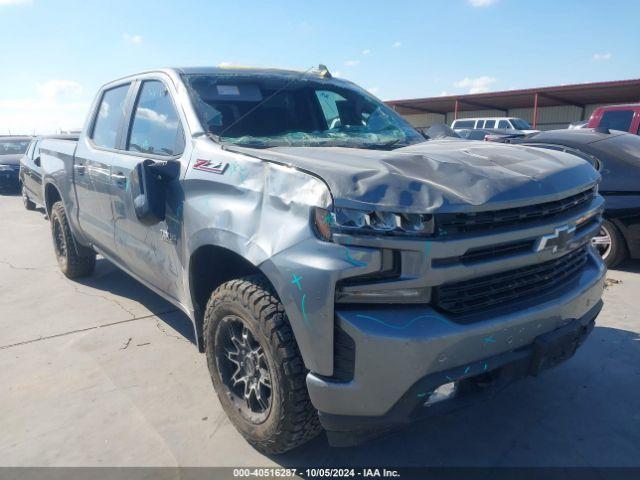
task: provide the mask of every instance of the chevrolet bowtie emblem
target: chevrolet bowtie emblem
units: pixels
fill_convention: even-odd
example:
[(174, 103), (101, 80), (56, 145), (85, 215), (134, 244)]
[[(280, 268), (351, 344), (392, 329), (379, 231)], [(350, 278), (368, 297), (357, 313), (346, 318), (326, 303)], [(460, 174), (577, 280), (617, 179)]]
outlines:
[(573, 239), (575, 235), (575, 231), (576, 227), (574, 226), (564, 225), (566, 226), (559, 227), (555, 229), (554, 233), (542, 236), (536, 243), (534, 249), (537, 252), (541, 251), (548, 248), (552, 248), (552, 252), (554, 253), (561, 249), (565, 248)]

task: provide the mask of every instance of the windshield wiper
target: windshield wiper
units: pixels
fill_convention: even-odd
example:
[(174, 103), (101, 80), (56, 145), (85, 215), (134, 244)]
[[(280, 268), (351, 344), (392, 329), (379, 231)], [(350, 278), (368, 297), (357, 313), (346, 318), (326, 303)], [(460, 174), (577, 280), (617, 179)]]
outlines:
[(395, 139), (390, 141), (381, 143), (377, 143), (365, 144), (361, 145), (361, 148), (370, 149), (382, 149), (380, 150), (388, 149), (402, 141), (404, 140), (402, 139)]

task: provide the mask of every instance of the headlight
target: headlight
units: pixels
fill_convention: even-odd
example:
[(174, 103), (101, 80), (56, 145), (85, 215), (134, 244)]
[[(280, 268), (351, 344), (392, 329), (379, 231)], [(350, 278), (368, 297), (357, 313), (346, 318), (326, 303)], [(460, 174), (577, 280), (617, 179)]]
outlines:
[(322, 240), (331, 241), (333, 233), (345, 233), (359, 235), (379, 235), (416, 236), (429, 236), (433, 234), (434, 228), (433, 214), (411, 214), (376, 211), (365, 211), (353, 209), (337, 208), (332, 212), (325, 209), (316, 207), (313, 214), (313, 220), (316, 233)]

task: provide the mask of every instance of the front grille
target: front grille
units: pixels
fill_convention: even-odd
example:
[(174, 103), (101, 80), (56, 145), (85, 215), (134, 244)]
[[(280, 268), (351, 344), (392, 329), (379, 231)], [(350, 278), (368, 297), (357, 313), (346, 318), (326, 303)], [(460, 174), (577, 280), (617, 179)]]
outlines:
[(519, 254), (532, 252), (535, 240), (524, 240), (520, 241), (507, 243), (486, 247), (480, 247), (471, 249), (461, 256), (433, 259), (432, 264), (433, 267), (442, 267), (459, 264), (470, 265), (490, 259), (494, 260), (511, 257)]
[(596, 192), (594, 187), (561, 200), (522, 207), (480, 212), (454, 213), (440, 214), (436, 216), (436, 231), (438, 236), (446, 236), (484, 231), (504, 227), (508, 227), (543, 220), (548, 220), (559, 215), (574, 211), (587, 204), (595, 198)]
[(441, 310), (455, 314), (473, 313), (509, 302), (515, 302), (525, 300), (560, 287), (581, 271), (587, 261), (587, 247), (582, 247), (568, 254), (551, 261), (540, 264), (523, 267), (513, 270), (471, 280), (443, 285), (434, 289), (435, 306)]

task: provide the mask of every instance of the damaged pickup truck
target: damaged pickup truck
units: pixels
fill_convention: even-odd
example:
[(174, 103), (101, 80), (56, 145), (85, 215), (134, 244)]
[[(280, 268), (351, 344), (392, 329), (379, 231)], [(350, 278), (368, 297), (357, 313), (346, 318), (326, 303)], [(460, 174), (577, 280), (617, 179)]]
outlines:
[(41, 149), (44, 194), (59, 266), (69, 279), (91, 274), (98, 253), (183, 310), (193, 323), (195, 343), (206, 355), (211, 378), (222, 407), (241, 434), (261, 452), (285, 452), (313, 438), (324, 428), (332, 445), (350, 445), (483, 396), (520, 377), (536, 374), (570, 357), (588, 335), (601, 308), (605, 266), (588, 241), (600, 230), (603, 201), (597, 190), (599, 175), (587, 162), (563, 152), (457, 139), (428, 140), (379, 100), (350, 82), (333, 78), (325, 68), (307, 72), (209, 68), (177, 68), (142, 73), (110, 82), (99, 91), (79, 141), (44, 139)]

